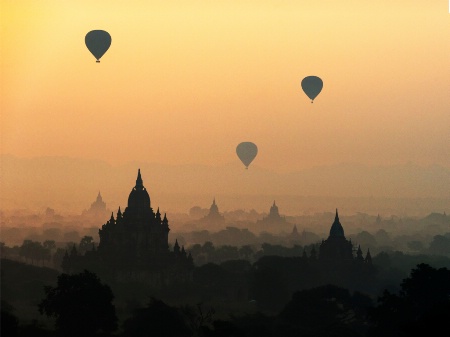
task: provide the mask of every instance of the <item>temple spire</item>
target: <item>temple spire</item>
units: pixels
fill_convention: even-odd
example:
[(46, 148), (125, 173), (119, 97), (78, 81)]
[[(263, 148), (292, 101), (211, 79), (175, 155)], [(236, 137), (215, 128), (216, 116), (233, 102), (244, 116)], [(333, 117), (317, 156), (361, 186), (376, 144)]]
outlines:
[(343, 228), (339, 220), (338, 210), (336, 207), (336, 211), (335, 218), (330, 230), (330, 236), (333, 237), (345, 237)]
[(165, 212), (162, 222), (163, 227), (167, 228), (169, 231), (168, 220)]
[(365, 258), (365, 262), (370, 265), (372, 265), (372, 260), (369, 248), (367, 251), (367, 253)]
[(140, 168), (138, 170), (138, 175), (136, 181), (136, 187), (143, 187), (143, 181), (141, 177)]
[(97, 198), (97, 202), (100, 201), (102, 201), (102, 199), (100, 191), (99, 190)]
[(180, 247), (178, 243), (177, 238), (176, 241), (174, 245), (174, 252), (177, 256), (180, 252)]
[(158, 206), (158, 208), (155, 216), (158, 222), (161, 222), (161, 214), (159, 208)]

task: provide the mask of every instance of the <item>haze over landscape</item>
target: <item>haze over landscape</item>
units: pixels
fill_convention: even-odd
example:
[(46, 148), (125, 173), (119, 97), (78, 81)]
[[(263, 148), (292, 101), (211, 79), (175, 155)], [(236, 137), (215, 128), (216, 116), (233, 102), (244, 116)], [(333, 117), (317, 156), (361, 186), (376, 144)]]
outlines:
[(448, 0), (339, 0), (151, 0), (107, 1), (1, 0), (0, 7), (0, 281), (1, 336), (172, 337), (424, 336), (446, 334), (450, 312), (450, 17)]
[[(148, 187), (165, 209), (186, 212), (190, 206), (207, 202), (214, 196), (223, 196), (222, 208), (266, 209), (269, 201), (280, 197), (287, 213), (301, 214), (308, 209), (326, 210), (330, 207), (317, 201), (300, 203), (288, 197), (436, 198), (436, 203), (419, 210), (393, 202), (389, 212), (424, 213), (430, 211), (449, 211), (450, 185), (449, 81), (450, 27), (446, 1), (370, 2), (345, 0), (339, 1), (245, 1), (183, 2), (147, 1), (111, 2), (106, 6), (82, 0), (72, 4), (50, 1), (23, 1), (2, 3), (2, 52), (1, 151), (2, 155), (2, 207), (43, 207), (50, 204), (72, 212), (86, 207), (100, 189), (112, 205), (124, 205), (123, 194), (138, 167), (142, 167)], [(92, 29), (106, 29), (112, 36), (112, 46), (98, 65), (83, 43), (84, 34)], [(235, 153), (236, 145), (242, 141), (253, 141), (260, 151), (248, 171), (244, 170)], [(313, 105), (300, 88), (300, 80), (311, 73), (324, 79), (324, 88)], [(369, 209), (361, 203), (361, 211), (379, 212), (390, 208), (381, 202)], [(355, 202), (347, 211), (357, 211), (359, 206)]]

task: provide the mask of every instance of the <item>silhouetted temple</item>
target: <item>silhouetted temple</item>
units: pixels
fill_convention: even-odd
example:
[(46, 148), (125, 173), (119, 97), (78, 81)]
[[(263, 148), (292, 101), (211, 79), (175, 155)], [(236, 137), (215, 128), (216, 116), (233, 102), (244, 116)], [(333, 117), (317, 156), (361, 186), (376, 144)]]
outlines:
[(378, 214), (376, 220), (376, 224), (379, 225), (381, 224), (382, 220), (380, 216), (380, 214)]
[(192, 256), (186, 253), (184, 247), (180, 248), (177, 241), (172, 252), (168, 244), (169, 223), (166, 214), (162, 218), (158, 207), (156, 214), (151, 206), (150, 197), (143, 183), (139, 169), (135, 185), (129, 195), (128, 205), (122, 214), (120, 206), (115, 217), (112, 213), (110, 218), (99, 231), (100, 241), (97, 250), (87, 254), (90, 261), (99, 264), (96, 269), (100, 269), (105, 273), (111, 275), (116, 279), (134, 279), (150, 281), (153, 285), (159, 285), (170, 282), (174, 279), (180, 280), (190, 277), (187, 273), (193, 266)]
[(265, 226), (280, 225), (288, 224), (285, 218), (285, 217), (280, 216), (278, 207), (274, 200), (273, 204), (270, 209), (268, 216), (263, 218), (262, 220), (257, 220), (257, 224)]
[(158, 264), (165, 259), (169, 252), (168, 241), (169, 226), (166, 214), (162, 220), (159, 210), (155, 213), (151, 206), (149, 194), (143, 184), (139, 169), (135, 185), (128, 197), (128, 205), (122, 215), (120, 206), (115, 220), (112, 213), (110, 220), (99, 229), (100, 242), (98, 249), (99, 253), (107, 256), (118, 255), (126, 258), (125, 264), (133, 263), (135, 265), (153, 265)]
[(89, 211), (94, 211), (92, 212), (99, 211), (106, 211), (106, 203), (102, 200), (102, 196), (101, 195), (99, 190), (99, 192), (96, 201), (93, 203), (92, 203), (90, 208)]
[(199, 220), (202, 223), (206, 225), (219, 226), (224, 225), (225, 223), (225, 219), (223, 215), (219, 213), (219, 211), (215, 198), (214, 198), (208, 214), (204, 217)]
[[(355, 257), (353, 255), (353, 243), (345, 238), (344, 231), (339, 219), (338, 210), (336, 209), (335, 219), (330, 229), (329, 237), (320, 244), (319, 253), (319, 261), (328, 264), (350, 263), (355, 261)], [(359, 247), (357, 252), (356, 261), (359, 262), (364, 262), (371, 263), (370, 252), (367, 253), (368, 258), (365, 260), (362, 256), (361, 248)]]
[(301, 241), (301, 237), (299, 233), (296, 225), (294, 225), (292, 231), (289, 235), (289, 240), (291, 244), (299, 244)]
[(91, 205), (89, 209), (82, 212), (82, 216), (94, 218), (100, 218), (98, 217), (104, 218), (111, 211), (107, 209), (106, 204), (103, 200), (101, 195), (99, 190), (99, 192), (96, 199)]
[(298, 240), (300, 239), (300, 234), (299, 236), (298, 230), (296, 225), (295, 224), (291, 233), (291, 238)]

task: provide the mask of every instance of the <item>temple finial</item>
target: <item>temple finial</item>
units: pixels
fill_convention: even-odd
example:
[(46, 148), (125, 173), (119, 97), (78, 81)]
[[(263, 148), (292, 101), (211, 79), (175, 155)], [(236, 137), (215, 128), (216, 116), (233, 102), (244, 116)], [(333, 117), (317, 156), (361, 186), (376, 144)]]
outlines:
[(136, 187), (143, 187), (143, 182), (140, 171), (140, 167), (138, 170), (138, 175), (136, 181)]

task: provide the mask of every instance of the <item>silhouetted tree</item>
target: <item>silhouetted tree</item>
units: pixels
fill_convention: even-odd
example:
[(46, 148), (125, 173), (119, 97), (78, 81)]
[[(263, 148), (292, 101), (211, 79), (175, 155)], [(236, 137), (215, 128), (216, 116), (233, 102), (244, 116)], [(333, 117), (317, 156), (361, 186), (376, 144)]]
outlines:
[(226, 283), (227, 274), (225, 270), (218, 265), (213, 263), (209, 263), (195, 269), (193, 276), (194, 282), (207, 288), (218, 289)]
[(62, 248), (57, 248), (56, 251), (53, 256), (53, 265), (58, 269), (62, 267), (62, 264), (63, 258), (66, 252), (66, 250)]
[(76, 231), (72, 231), (64, 233), (64, 240), (70, 242), (78, 242), (80, 240), (80, 236), (78, 232)]
[(24, 257), (26, 262), (30, 259), (33, 265), (35, 260), (39, 261), (49, 260), (51, 255), (49, 250), (45, 248), (44, 247), (40, 242), (29, 240), (24, 240), (22, 245), (20, 248), (19, 253), (21, 257)]
[(85, 236), (80, 240), (79, 247), (79, 251), (81, 255), (84, 255), (86, 252), (87, 251), (92, 249), (93, 239), (93, 237), (91, 236)]
[(254, 252), (254, 251), (250, 245), (245, 245), (239, 248), (239, 252), (240, 256), (247, 260), (251, 258), (253, 256)]
[(234, 273), (245, 273), (249, 272), (252, 268), (252, 266), (250, 262), (246, 260), (230, 260), (220, 263), (220, 267), (229, 272)]
[(19, 255), (25, 259), (25, 262), (27, 262), (28, 258), (31, 257), (31, 249), (32, 241), (30, 240), (24, 240), (22, 244), (19, 249)]
[(13, 308), (10, 304), (3, 300), (1, 300), (1, 324), (0, 322), (1, 335), (4, 336), (14, 337), (18, 336), (18, 320), (16, 316), (12, 313), (13, 309)]
[(289, 300), (291, 293), (288, 287), (288, 283), (285, 276), (281, 270), (282, 269), (281, 264), (284, 258), (276, 256), (270, 256), (268, 257), (263, 257), (254, 264), (255, 269), (252, 280), (251, 297), (257, 300), (258, 304), (265, 309), (271, 309), (277, 311), (281, 309), (285, 303)]
[(222, 261), (238, 259), (239, 255), (238, 248), (234, 246), (227, 245), (223, 245), (215, 249), (214, 258), (215, 262), (222, 262)]
[(152, 298), (152, 299), (146, 308), (136, 309), (131, 317), (124, 322), (123, 327), (123, 337), (145, 337), (149, 336), (168, 337), (189, 337), (193, 335), (189, 325), (187, 318), (183, 315), (179, 309), (167, 305), (160, 300)]
[(208, 258), (208, 262), (209, 260), (210, 262), (213, 255), (215, 252), (215, 248), (212, 242), (208, 241), (203, 244), (202, 248), (203, 254), (204, 252), (207, 256)]
[(63, 271), (67, 273), (70, 272), (71, 268), (71, 264), (70, 257), (66, 249), (61, 260), (61, 265), (60, 265)]
[(239, 329), (236, 325), (229, 321), (221, 320), (217, 320), (213, 322), (213, 324), (214, 330), (205, 329), (204, 331), (204, 335), (208, 337), (244, 337), (246, 336), (244, 332)]
[(346, 289), (331, 285), (328, 285), (301, 291), (294, 294), (291, 300), (280, 314), (282, 320), (281, 325), (277, 328), (284, 331), (283, 335), (314, 336), (359, 336), (363, 335), (362, 328), (365, 324), (364, 318), (367, 310), (371, 306), (371, 301), (369, 297), (359, 293), (353, 295)]
[(265, 256), (289, 256), (289, 248), (278, 244), (274, 245), (269, 243), (262, 243), (261, 247)]
[(232, 316), (232, 320), (231, 321), (234, 327), (227, 326), (223, 324), (214, 324), (215, 331), (216, 335), (221, 336), (224, 331), (230, 332), (230, 330), (235, 334), (231, 336), (239, 336), (241, 335), (247, 337), (276, 337), (281, 336), (278, 331), (274, 331), (275, 325), (274, 323), (278, 318), (274, 316), (267, 316), (261, 313), (262, 312), (258, 312), (254, 314), (248, 314), (240, 317), (236, 317)]
[(44, 240), (43, 247), (50, 250), (57, 248), (56, 247), (56, 245), (54, 240), (46, 240), (45, 242)]
[(422, 242), (420, 241), (415, 240), (407, 242), (407, 246), (410, 250), (415, 251), (422, 251), (424, 247)]
[(60, 228), (48, 228), (43, 231), (43, 237), (44, 237), (50, 240), (61, 241), (62, 236), (62, 232)]
[(39, 310), (41, 314), (45, 314), (56, 318), (55, 325), (57, 331), (64, 336), (93, 336), (100, 332), (109, 333), (117, 329), (117, 319), (114, 306), (112, 303), (114, 296), (109, 286), (101, 283), (100, 279), (93, 273), (86, 270), (83, 273), (69, 275), (67, 274), (61, 274), (58, 278), (57, 287), (46, 286), (45, 289), (46, 296), (39, 305)]
[(211, 331), (211, 327), (213, 320), (213, 315), (215, 314), (215, 310), (213, 308), (209, 308), (205, 309), (203, 306), (203, 303), (199, 302), (201, 303), (197, 303), (196, 307), (187, 306), (182, 309), (183, 314), (187, 317), (188, 323), (194, 336), (208, 336)]
[(47, 329), (44, 325), (36, 320), (32, 320), (31, 322), (26, 324), (22, 325), (19, 326), (19, 331), (18, 336), (29, 337), (27, 336), (38, 337), (53, 337), (55, 336), (54, 331), (51, 331)]
[(251, 284), (251, 297), (257, 301), (259, 305), (267, 309), (279, 311), (289, 300), (294, 292), (299, 290), (306, 289), (318, 284), (322, 284), (320, 272), (315, 265), (310, 263), (301, 257), (264, 256), (254, 263)]
[(5, 243), (4, 242), (0, 242), (0, 254), (2, 257), (6, 257), (7, 252)]
[(50, 262), (52, 254), (52, 249), (53, 251), (56, 247), (55, 241), (53, 240), (45, 240), (42, 245), (40, 245), (38, 249), (40, 253), (41, 254), (39, 254), (43, 264), (44, 264), (44, 261)]
[(450, 234), (446, 234), (448, 235), (437, 235), (433, 237), (433, 239), (430, 244), (429, 248), (429, 252), (432, 254), (443, 255), (450, 256)]
[(370, 311), (369, 316), (374, 325), (370, 332), (370, 336), (395, 336), (428, 335), (433, 331), (448, 332), (448, 322), (450, 319), (450, 272), (447, 268), (436, 269), (426, 264), (419, 264), (416, 269), (412, 269), (410, 276), (401, 282), (401, 291), (397, 294), (390, 293), (389, 291), (385, 290), (382, 296), (378, 298), (378, 306)]

